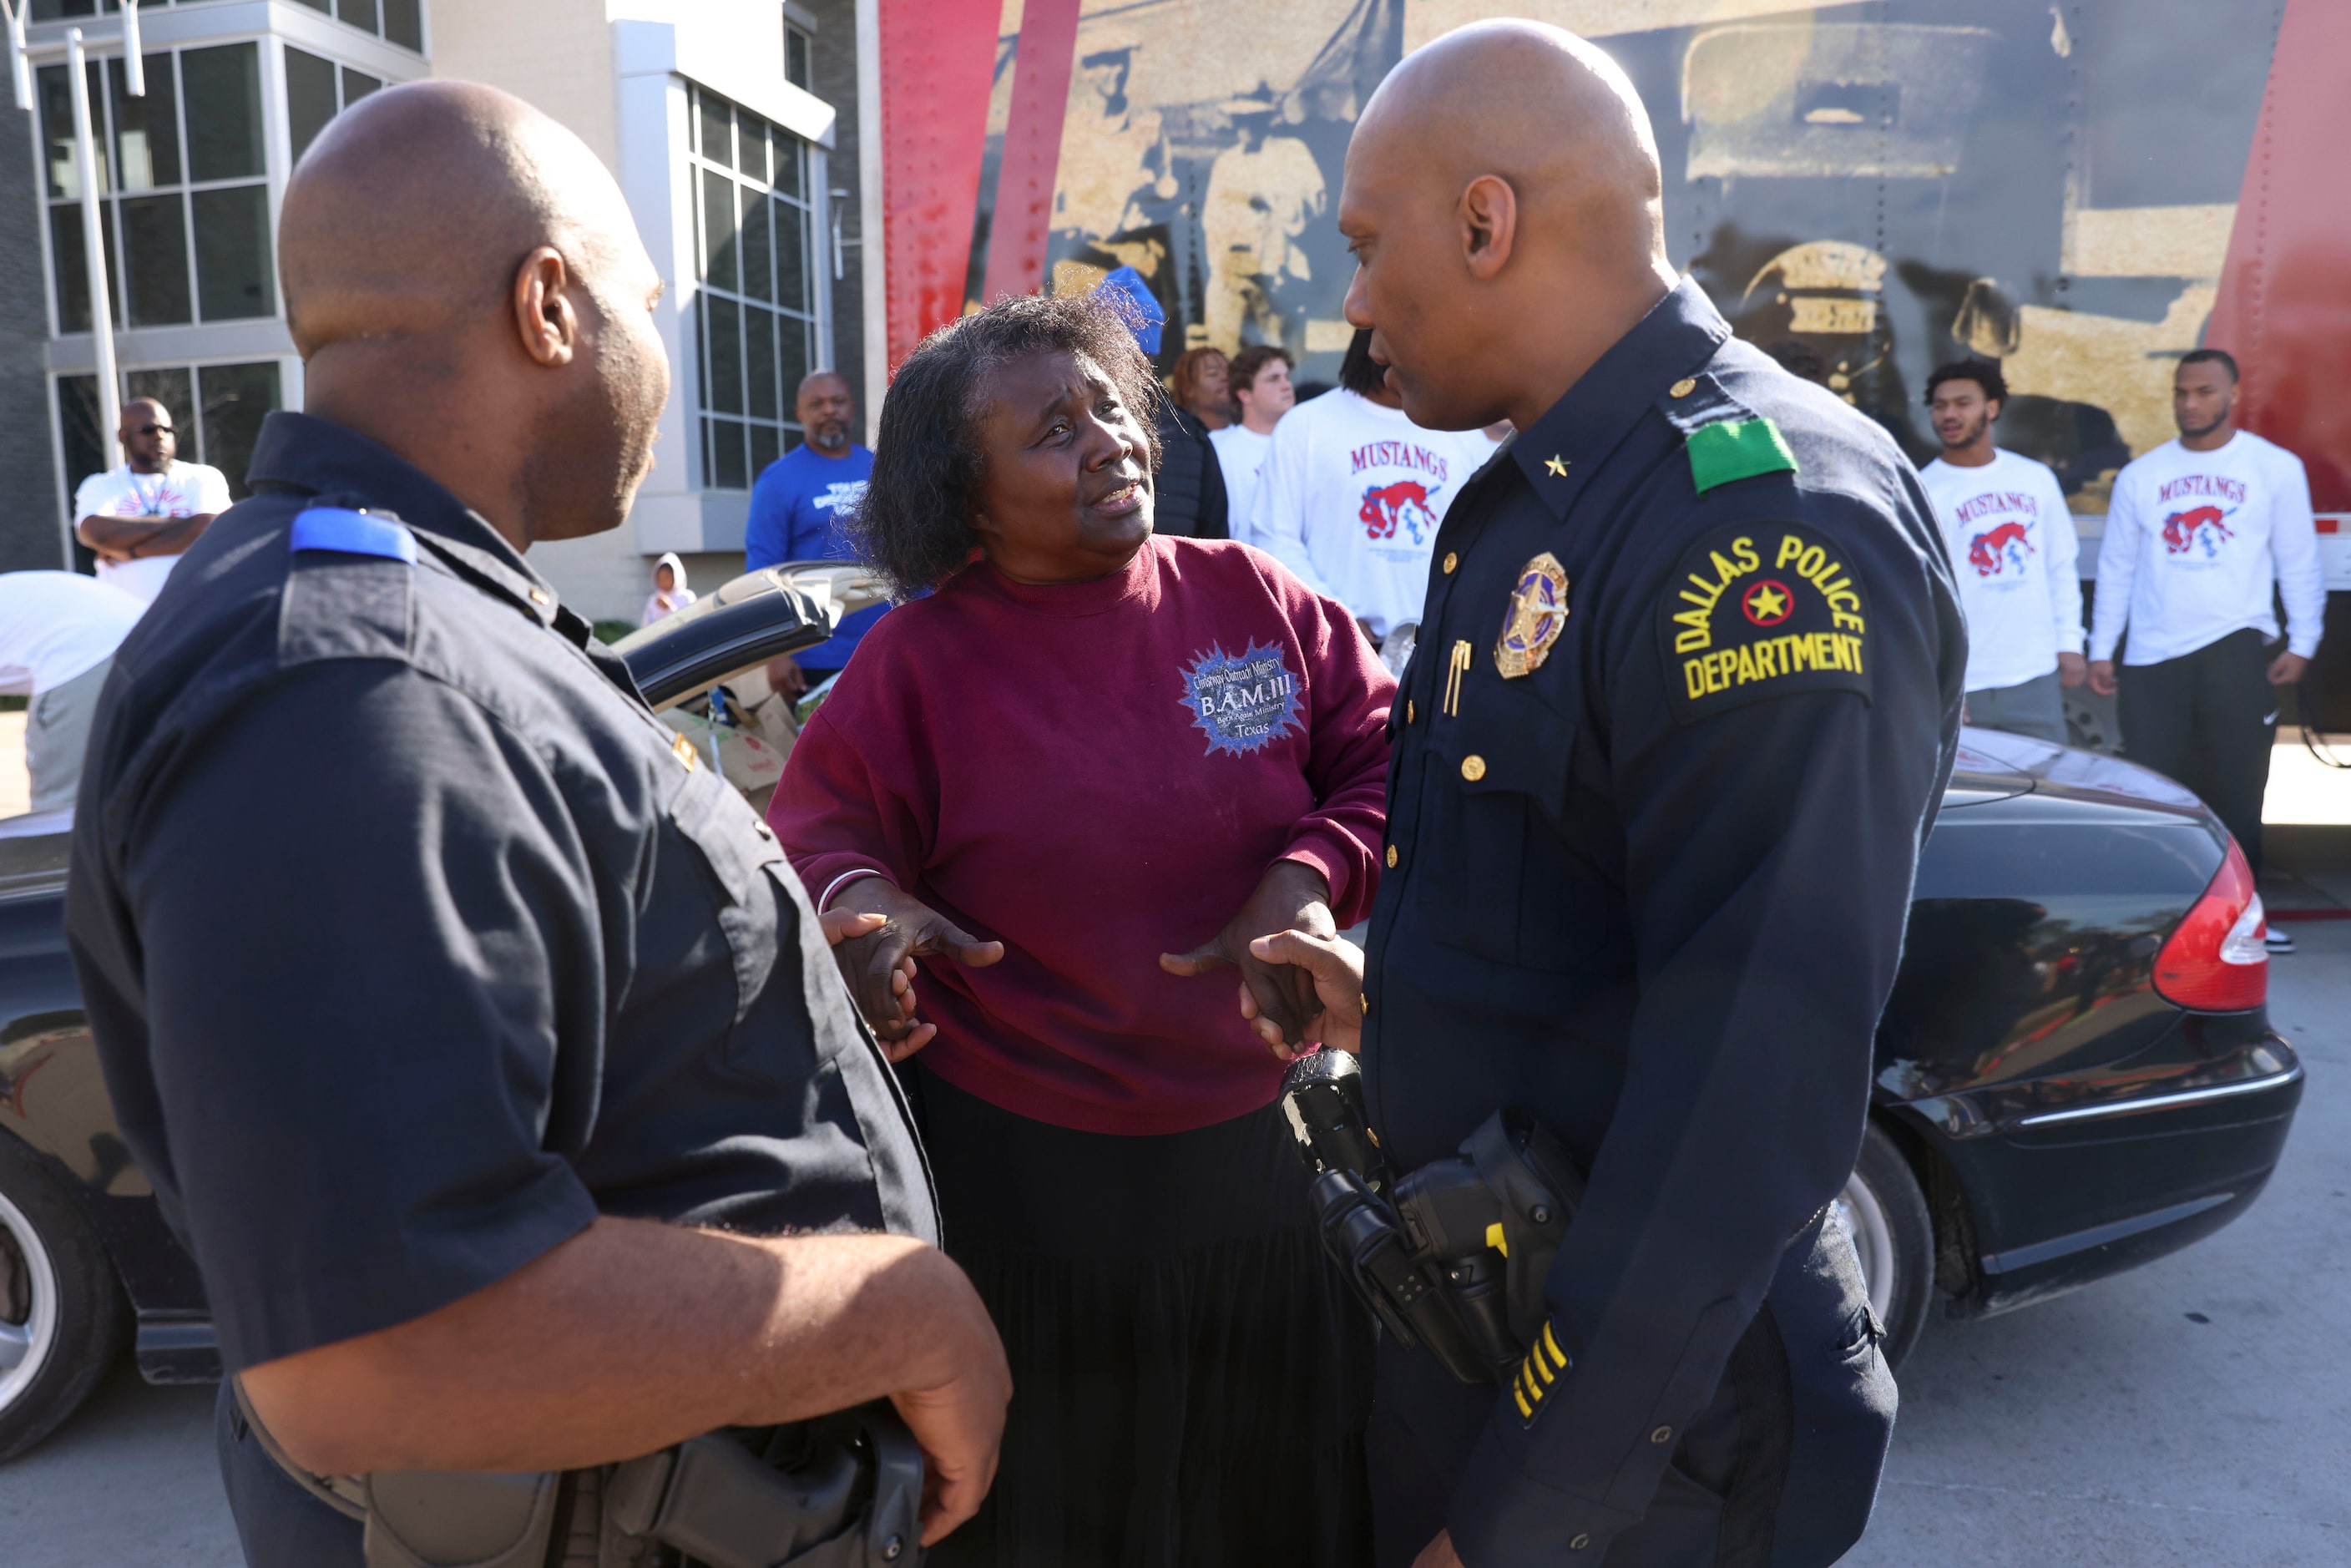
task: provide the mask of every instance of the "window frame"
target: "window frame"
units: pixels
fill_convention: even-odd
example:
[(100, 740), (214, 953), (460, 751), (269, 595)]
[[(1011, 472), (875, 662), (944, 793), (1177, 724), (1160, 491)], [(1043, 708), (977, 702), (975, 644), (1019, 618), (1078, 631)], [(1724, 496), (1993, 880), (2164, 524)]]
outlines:
[[(759, 476), (753, 444), (754, 426), (775, 431), (777, 458), (791, 451), (804, 437), (793, 407), (798, 382), (812, 367), (831, 364), (830, 241), (823, 221), (824, 204), (816, 199), (828, 176), (828, 152), (822, 145), (693, 79), (679, 76), (683, 104), (681, 132), (670, 166), (685, 188), (680, 193), (692, 288), (682, 311), (680, 347), (692, 372), (680, 378), (685, 397), (690, 486), (700, 493), (747, 497)], [(741, 192), (752, 192), (798, 213), (802, 225), (803, 305), (790, 306), (778, 298), (764, 298), (741, 287), (742, 241), (736, 244), (737, 284), (733, 287), (709, 280), (707, 181), (714, 177), (728, 182), (741, 212)], [(716, 406), (709, 332), (714, 298), (741, 311), (756, 308), (799, 322), (805, 356), (799, 377), (787, 372), (779, 348), (769, 346), (778, 371), (777, 413), (773, 420), (750, 412), (753, 375), (747, 352), (738, 367), (741, 409), (732, 412)], [(744, 115), (767, 125), (772, 148), (779, 141), (794, 147), (800, 162), (800, 193), (795, 196), (772, 178), (758, 180), (736, 166), (739, 160)], [(740, 486), (720, 482), (717, 458), (718, 423), (731, 423), (741, 431), (745, 481)], [(730, 162), (711, 160), (702, 143), (705, 100), (727, 111)], [(780, 248), (770, 243), (769, 266), (780, 276)]]
[[(121, 56), (110, 53), (85, 62), (99, 80), (91, 107), (94, 156), (99, 167), (102, 237), (113, 240), (106, 268), (114, 332), (175, 330), (283, 319), (282, 302), (277, 298), (275, 221), (283, 179), (275, 166), (270, 94), (272, 72), (266, 35), (180, 43), (143, 52), (151, 66), (160, 59), (170, 73), (179, 168), (177, 181), (129, 191), (120, 174), (121, 128), (118, 125), (113, 85)], [(201, 181), (194, 178), (182, 56), (193, 50), (246, 46), (256, 47), (256, 110), (263, 134), (260, 172)], [(203, 311), (193, 198), (201, 193), (263, 187), (271, 240), (263, 270), (272, 308), (258, 315), (207, 318)], [(174, 197), (179, 204), (188, 317), (178, 322), (131, 322), (130, 279), (123, 208), (125, 202)], [(66, 323), (62, 281), (57, 271), (59, 223), (69, 223), (77, 246), (80, 242), (78, 182), (91, 172), (76, 168), (73, 193), (51, 196), (50, 138), (45, 117), (37, 112), (34, 126), (49, 337), (52, 340), (92, 333), (94, 321), (72, 329)], [(70, 93), (69, 63), (46, 60), (36, 68), (36, 100), (41, 100), (41, 83), (56, 71)]]

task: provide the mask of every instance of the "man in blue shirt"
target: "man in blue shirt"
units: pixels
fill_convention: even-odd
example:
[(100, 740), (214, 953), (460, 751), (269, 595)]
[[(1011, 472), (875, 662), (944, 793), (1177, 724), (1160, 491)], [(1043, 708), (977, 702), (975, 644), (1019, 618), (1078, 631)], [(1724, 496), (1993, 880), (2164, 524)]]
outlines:
[[(806, 435), (803, 444), (767, 467), (755, 483), (746, 536), (747, 570), (794, 561), (852, 559), (853, 553), (840, 526), (864, 491), (874, 464), (872, 452), (851, 440), (855, 405), (846, 381), (834, 371), (821, 370), (805, 378), (797, 391), (796, 415)], [(769, 667), (770, 680), (794, 697), (843, 667), (863, 632), (888, 607), (877, 604), (848, 616), (830, 641), (798, 656), (778, 658)]]

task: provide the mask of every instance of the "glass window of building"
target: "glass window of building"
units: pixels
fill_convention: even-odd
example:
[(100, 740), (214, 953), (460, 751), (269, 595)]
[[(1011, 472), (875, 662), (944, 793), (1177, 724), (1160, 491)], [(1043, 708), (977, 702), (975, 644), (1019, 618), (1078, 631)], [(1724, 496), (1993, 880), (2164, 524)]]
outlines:
[[(421, 54), (423, 47), (423, 0), (298, 0), (304, 5)], [(26, 19), (34, 23), (116, 14), (120, 9), (119, 0), (31, 0)], [(142, 0), (143, 8), (152, 11), (174, 0)]]
[[(153, 397), (169, 408), (180, 434), (179, 456), (219, 468), (228, 480), (232, 495), (241, 501), (250, 493), (245, 480), (263, 418), (280, 405), (280, 367), (275, 360), (251, 362), (137, 368), (125, 374), (126, 398)], [(83, 479), (120, 461), (110, 436), (101, 439), (96, 376), (69, 374), (57, 378), (60, 445), (68, 497)]]
[(691, 89), (688, 175), (694, 196), (698, 283), (695, 320), (701, 372), (697, 396), (705, 488), (745, 490), (760, 471), (800, 439), (792, 413), (797, 388), (819, 349), (810, 263), (814, 225), (808, 179), (809, 146), (800, 138), (696, 87)]
[(422, 0), (300, 0), (301, 4), (340, 21), (412, 50), (423, 51)]
[[(104, 246), (116, 326), (151, 327), (270, 317), (277, 311), (266, 173), (257, 45), (248, 42), (145, 56), (146, 97), (128, 97), (121, 61), (91, 62), (88, 69)], [(65, 66), (42, 67), (37, 82), (58, 330), (69, 334), (90, 329), (70, 88)]]
[(342, 110), (385, 85), (381, 79), (287, 46), (284, 51), (286, 97), (291, 156), (298, 162), (328, 122)]
[(789, 83), (811, 91), (810, 70), (811, 40), (809, 34), (787, 22), (785, 26), (785, 73)]

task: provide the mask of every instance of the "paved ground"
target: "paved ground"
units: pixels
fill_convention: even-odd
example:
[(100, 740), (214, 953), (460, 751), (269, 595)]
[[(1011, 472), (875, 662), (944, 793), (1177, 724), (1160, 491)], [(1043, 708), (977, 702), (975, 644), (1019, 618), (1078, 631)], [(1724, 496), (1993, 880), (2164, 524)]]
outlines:
[[(1873, 1531), (1847, 1563), (1860, 1568), (1962, 1563), (2036, 1568), (2290, 1568), (2351, 1562), (2351, 1407), (2342, 1396), (2351, 1322), (2351, 920), (2295, 923), (2301, 952), (2273, 965), (2273, 1018), (2301, 1051), (2311, 1077), (2294, 1135), (2269, 1192), (2244, 1219), (2197, 1247), (2118, 1280), (1990, 1322), (1933, 1326), (1903, 1376), (1903, 1414)], [(148, 1388), (124, 1367), (75, 1420), (37, 1452), (0, 1469), (0, 1562), (29, 1568), (211, 1568), (240, 1562), (210, 1450), (210, 1390)], [(2303, 903), (2351, 906), (2351, 829), (2295, 826), (2272, 834), (2273, 881), (2304, 890)], [(2351, 776), (2294, 770), (2293, 822), (2351, 821)]]
[(2089, 1568), (2274, 1568), (2351, 1563), (2351, 1411), (2342, 1396), (2351, 1327), (2351, 921), (2297, 924), (2298, 954), (2273, 963), (2272, 1016), (2305, 1061), (2309, 1085), (2283, 1162), (2262, 1200), (2241, 1221), (2198, 1246), (2119, 1279), (1988, 1322), (1933, 1325), (1902, 1375), (1903, 1410), (1874, 1527), (1847, 1563), (1862, 1568), (1956, 1563)]

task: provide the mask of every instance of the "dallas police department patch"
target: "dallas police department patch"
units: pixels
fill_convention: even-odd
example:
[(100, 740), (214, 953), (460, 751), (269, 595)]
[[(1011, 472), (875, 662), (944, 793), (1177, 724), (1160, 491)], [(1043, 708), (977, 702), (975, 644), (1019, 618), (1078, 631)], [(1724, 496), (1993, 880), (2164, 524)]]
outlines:
[(1529, 559), (1519, 576), (1495, 653), (1498, 670), (1503, 678), (1521, 677), (1542, 664), (1563, 629), (1567, 614), (1568, 579), (1559, 561), (1547, 551)]
[(1245, 754), (1263, 748), (1289, 728), (1304, 729), (1299, 679), (1287, 666), (1281, 653), (1270, 644), (1253, 644), (1236, 655), (1228, 655), (1217, 645), (1184, 670), (1185, 695), (1181, 700), (1193, 712), (1195, 724), (1208, 737), (1207, 753)]
[(1655, 620), (1675, 716), (1684, 724), (1753, 700), (1827, 690), (1871, 695), (1869, 620), (1865, 592), (1844, 551), (1824, 532), (1799, 523), (1729, 524), (1708, 532), (1686, 551), (1663, 591)]

